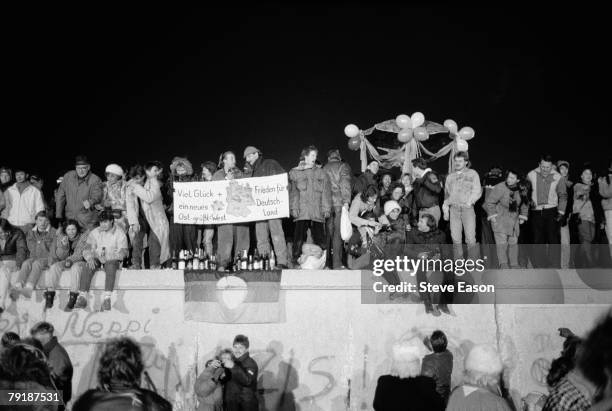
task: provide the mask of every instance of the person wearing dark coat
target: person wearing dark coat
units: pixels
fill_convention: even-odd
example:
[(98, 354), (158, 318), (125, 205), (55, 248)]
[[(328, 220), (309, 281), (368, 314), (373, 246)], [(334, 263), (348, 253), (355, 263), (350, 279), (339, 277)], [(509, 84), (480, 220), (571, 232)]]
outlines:
[(374, 411), (440, 411), (444, 410), (444, 404), (442, 399), (436, 391), (436, 386), (434, 381), (431, 377), (418, 375), (422, 364), (420, 360), (426, 349), (422, 341), (417, 336), (398, 342), (393, 347), (393, 362), (390, 374), (379, 377), (376, 388), (373, 405)]
[[(413, 259), (424, 258), (424, 261), (444, 259), (448, 252), (446, 244), (446, 236), (442, 231), (438, 229), (434, 216), (430, 214), (422, 214), (418, 221), (416, 230), (412, 230), (407, 233), (405, 255)], [(431, 313), (435, 316), (439, 316), (441, 311), (450, 315), (447, 305), (452, 302), (453, 297), (453, 293), (447, 291), (441, 294), (440, 303), (434, 308), (431, 296), (429, 292), (421, 292), (419, 286), (419, 293), (424, 303), (425, 307), (427, 313)], [(450, 285), (454, 284), (454, 272), (444, 270), (443, 277), (443, 285)], [(417, 269), (416, 280), (417, 278), (417, 287), (422, 283), (427, 283), (426, 269)]]
[(224, 395), (224, 407), (225, 411), (259, 411), (257, 392), (258, 364), (249, 356), (249, 342), (248, 337), (241, 335), (237, 335), (234, 339), (233, 346), (233, 350), (236, 360), (229, 358), (225, 358), (223, 365), (230, 376), (225, 384)]
[(135, 341), (127, 337), (120, 337), (108, 341), (99, 362), (98, 376), (99, 388), (91, 389), (82, 394), (75, 402), (72, 408), (73, 411), (132, 411), (136, 404), (141, 409), (149, 411), (172, 411), (172, 406), (169, 402), (154, 391), (140, 387), (144, 366), (141, 349)]
[(380, 166), (378, 161), (374, 160), (369, 163), (365, 171), (357, 177), (356, 177), (354, 182), (352, 191), (353, 197), (358, 194), (364, 191), (368, 186), (372, 185), (377, 186), (376, 176), (379, 170)]
[(174, 210), (173, 208), (174, 182), (188, 182), (197, 181), (197, 176), (195, 176), (191, 162), (186, 158), (178, 157), (174, 157), (170, 166), (170, 177), (168, 181), (168, 198), (173, 200), (167, 210), (167, 214), (169, 222), (170, 256), (173, 256), (181, 250), (188, 250), (195, 251), (197, 247), (197, 226), (192, 224), (184, 224), (174, 223)]
[(329, 175), (332, 194), (332, 215), (327, 219), (328, 249), (328, 257), (327, 262), (329, 267), (335, 269), (339, 269), (343, 267), (343, 243), (340, 232), (342, 209), (344, 206), (348, 210), (351, 200), (351, 168), (346, 162), (342, 161), (340, 153), (338, 149), (333, 149), (328, 152), (328, 161), (322, 169)]
[(436, 390), (446, 404), (450, 395), (451, 377), (453, 366), (453, 354), (447, 350), (447, 336), (441, 331), (436, 329), (432, 334), (428, 341), (433, 353), (427, 355), (423, 358), (421, 372), (422, 376), (428, 376), (434, 379), (436, 386)]
[(28, 250), (24, 233), (19, 229), (13, 226), (5, 218), (0, 218), (0, 314), (4, 311), (5, 305), (11, 282), (13, 277), (13, 273), (19, 270), (26, 259)]
[(51, 373), (51, 376), (56, 386), (63, 394), (63, 399), (65, 403), (69, 402), (72, 396), (72, 386), (73, 368), (72, 363), (68, 354), (63, 346), (59, 344), (57, 337), (53, 335), (54, 331), (54, 326), (47, 322), (41, 322), (34, 325), (30, 332), (32, 337), (42, 344), (44, 353), (47, 357)]
[[(281, 219), (271, 219), (256, 222), (255, 227), (257, 243), (257, 248), (260, 255), (270, 255), (270, 237), (272, 238), (272, 242), (276, 256), (277, 265), (281, 268), (287, 268), (288, 261), (287, 252), (287, 247)], [(276, 160), (263, 158), (262, 152), (252, 146), (248, 146), (244, 151), (244, 158), (249, 166), (249, 173), (244, 177), (263, 177), (276, 175), (285, 173), (284, 169)]]
[(442, 181), (437, 173), (427, 166), (427, 162), (422, 158), (417, 158), (412, 161), (414, 169), (415, 178), (413, 182), (413, 193), (414, 205), (412, 209), (413, 215), (413, 221), (418, 219), (422, 214), (430, 214), (435, 217), (436, 224), (439, 224), (441, 216), (440, 201), (443, 194), (442, 185)]

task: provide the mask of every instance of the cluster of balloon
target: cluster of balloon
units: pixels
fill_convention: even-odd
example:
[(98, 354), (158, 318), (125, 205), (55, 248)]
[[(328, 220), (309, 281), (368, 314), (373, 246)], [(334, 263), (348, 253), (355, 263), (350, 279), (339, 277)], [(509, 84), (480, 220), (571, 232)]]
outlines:
[(355, 124), (350, 124), (345, 127), (344, 131), (346, 136), (349, 137), (348, 148), (353, 151), (356, 151), (360, 149), (361, 142), (360, 135), (360, 130)]
[(457, 151), (468, 151), (469, 147), (467, 140), (471, 139), (475, 136), (475, 132), (473, 128), (469, 127), (463, 127), (459, 130), (456, 122), (450, 119), (444, 121), (443, 125), (449, 130), (451, 138), (455, 139), (455, 142)]
[(419, 141), (424, 141), (429, 138), (429, 134), (425, 127), (422, 127), (425, 122), (425, 116), (420, 112), (415, 112), (410, 116), (403, 114), (398, 115), (396, 119), (396, 123), (400, 130), (398, 134), (398, 140), (403, 143), (409, 143), (413, 138)]

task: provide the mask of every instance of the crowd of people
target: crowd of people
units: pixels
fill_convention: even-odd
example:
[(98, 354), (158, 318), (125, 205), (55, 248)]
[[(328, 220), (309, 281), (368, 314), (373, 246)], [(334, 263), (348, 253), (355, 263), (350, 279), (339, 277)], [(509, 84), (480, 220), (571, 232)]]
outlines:
[[(605, 175), (599, 176), (590, 164), (580, 168), (579, 182), (572, 182), (568, 161), (554, 162), (550, 156), (542, 156), (536, 168), (523, 175), (512, 169), (493, 168), (482, 176), (471, 168), (467, 151), (454, 154), (454, 171), (446, 176), (433, 170), (423, 157), (412, 161), (412, 173), (395, 176), (389, 171), (381, 171), (379, 162), (371, 161), (363, 173), (355, 175), (336, 149), (328, 151), (325, 165), (318, 162), (319, 152), (315, 146), (303, 148), (298, 165), (289, 171), (289, 206), (293, 226), (284, 225), (281, 218), (248, 223), (212, 225), (191, 225), (174, 223), (173, 198), (174, 182), (213, 181), (277, 175), (286, 171), (276, 160), (264, 158), (260, 149), (250, 146), (243, 151), (244, 167), (239, 169), (235, 152), (222, 152), (218, 162), (204, 161), (197, 171), (187, 158), (174, 157), (166, 179), (163, 164), (157, 161), (132, 166), (127, 172), (117, 163), (105, 167), (105, 182), (92, 172), (91, 165), (85, 156), (77, 156), (74, 169), (61, 176), (52, 198), (45, 198), (42, 189), (43, 180), (20, 169), (0, 168), (0, 311), (5, 308), (7, 298), (30, 297), (35, 287), (45, 289), (45, 308), (53, 307), (56, 289), (62, 275), (70, 275), (70, 295), (66, 310), (87, 307), (92, 277), (98, 269), (105, 272), (105, 293), (100, 310), (109, 310), (117, 270), (171, 267), (180, 250), (204, 250), (206, 255), (215, 257), (219, 271), (231, 269), (233, 261), (245, 250), (254, 249), (261, 255), (275, 254), (278, 269), (303, 267), (304, 244), (308, 239), (325, 254), (328, 268), (366, 268), (374, 255), (391, 257), (390, 247), (411, 244), (425, 247), (411, 247), (415, 255), (444, 256), (444, 244), (453, 244), (449, 257), (474, 259), (487, 254), (489, 267), (510, 268), (528, 267), (543, 268), (593, 267), (610, 264), (612, 228), (612, 162)], [(341, 236), (342, 210), (348, 209), (354, 235), (345, 242)], [(396, 247), (391, 253), (410, 255), (411, 250)], [(398, 280), (390, 273), (391, 283)]]
[[(474, 345), (466, 353), (460, 384), (453, 386), (451, 379), (454, 361), (444, 331), (437, 330), (424, 339), (416, 336), (398, 341), (392, 348), (392, 362), (389, 373), (378, 378), (372, 408), (377, 411), (418, 410), (508, 411), (515, 409), (504, 379), (505, 366), (496, 347), (489, 345)], [(546, 378), (549, 394), (528, 394), (523, 399), (522, 409), (530, 411), (600, 411), (612, 409), (612, 312), (608, 312), (584, 338), (578, 337), (566, 328), (559, 329), (561, 337), (565, 338), (560, 356), (552, 362)], [(58, 401), (35, 409), (60, 410), (72, 399), (73, 366), (70, 358), (55, 336), (53, 326), (43, 321), (32, 328), (29, 337), (22, 340), (18, 334), (7, 332), (2, 336), (0, 348), (0, 390), (31, 390), (61, 393)], [(76, 411), (145, 409), (162, 411), (172, 409), (170, 402), (158, 394), (145, 369), (140, 346), (127, 336), (107, 341), (99, 361), (97, 373), (98, 385), (73, 400), (72, 409)], [(250, 342), (246, 335), (236, 335), (232, 348), (220, 349), (215, 357), (206, 361), (204, 369), (195, 380), (194, 389), (198, 411), (219, 411), (258, 410), (260, 401), (258, 387), (258, 365), (249, 355)]]

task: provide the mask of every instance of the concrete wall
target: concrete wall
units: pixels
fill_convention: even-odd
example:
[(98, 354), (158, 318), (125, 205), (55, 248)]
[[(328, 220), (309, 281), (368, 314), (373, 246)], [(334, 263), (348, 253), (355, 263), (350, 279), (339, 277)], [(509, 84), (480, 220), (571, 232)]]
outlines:
[[(181, 271), (128, 271), (120, 273), (118, 290), (113, 297), (114, 311), (101, 313), (89, 309), (65, 313), (57, 307), (43, 313), (41, 291), (31, 300), (21, 300), (10, 306), (0, 318), (0, 332), (14, 331), (24, 336), (35, 322), (44, 319), (54, 324), (61, 343), (65, 345), (75, 366), (74, 390), (77, 394), (96, 385), (96, 365), (105, 339), (127, 334), (142, 343), (148, 370), (160, 393), (170, 399), (185, 399), (188, 410), (196, 366), (201, 370), (206, 360), (213, 357), (220, 348), (230, 347), (234, 334), (243, 333), (250, 337), (252, 354), (260, 366), (259, 383), (265, 410), (346, 410), (350, 388), (350, 409), (371, 409), (377, 378), (389, 371), (389, 355), (392, 344), (403, 336), (416, 333), (426, 335), (437, 329), (443, 329), (449, 337), (451, 351), (455, 354), (454, 384), (460, 381), (463, 357), (472, 345), (478, 343), (498, 344), (508, 365), (507, 379), (512, 393), (517, 399), (532, 391), (547, 392), (542, 382), (548, 362), (559, 353), (562, 342), (555, 329), (564, 326), (580, 334), (589, 329), (598, 316), (606, 310), (606, 305), (456, 305), (452, 307), (453, 315), (435, 318), (425, 314), (421, 304), (361, 304), (361, 273), (357, 271), (285, 271), (281, 282), (284, 317), (283, 323), (243, 325), (188, 322), (183, 319), (184, 285)], [(96, 275), (93, 306), (99, 308), (104, 275)], [(63, 308), (67, 299), (67, 290), (61, 290), (59, 305)]]

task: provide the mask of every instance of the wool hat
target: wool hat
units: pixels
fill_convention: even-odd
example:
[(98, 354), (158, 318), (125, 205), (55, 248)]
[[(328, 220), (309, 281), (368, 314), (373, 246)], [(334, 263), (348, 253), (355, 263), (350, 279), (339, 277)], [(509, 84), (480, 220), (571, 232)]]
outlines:
[(243, 156), (245, 158), (249, 155), (255, 153), (260, 153), (261, 155), (261, 151), (260, 150), (253, 146), (247, 146), (244, 151)]
[(384, 213), (385, 215), (389, 215), (392, 211), (396, 209), (401, 210), (401, 207), (397, 201), (393, 200), (388, 200), (390, 201), (385, 202), (384, 207)]
[(498, 374), (502, 371), (503, 367), (502, 361), (500, 356), (496, 349), (491, 345), (477, 345), (473, 347), (465, 359), (464, 366), (466, 370), (478, 372), (491, 375)]
[(105, 173), (110, 173), (114, 174), (118, 176), (123, 176), (124, 174), (123, 169), (118, 165), (113, 163), (106, 166)]

